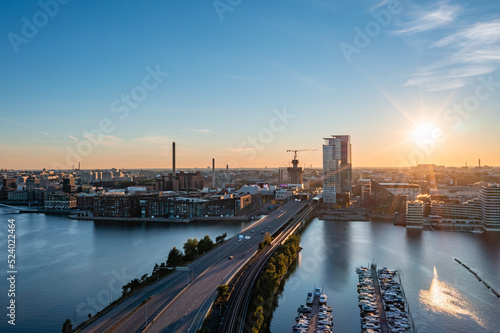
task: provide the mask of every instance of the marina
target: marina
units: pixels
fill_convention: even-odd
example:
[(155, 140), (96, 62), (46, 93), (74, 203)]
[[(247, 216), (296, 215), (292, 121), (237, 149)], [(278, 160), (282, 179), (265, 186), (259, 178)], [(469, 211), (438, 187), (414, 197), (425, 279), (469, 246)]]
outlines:
[(310, 292), (307, 294), (306, 305), (300, 305), (298, 309), (297, 308), (298, 315), (295, 319), (295, 324), (293, 327), (292, 332), (310, 333), (331, 333), (333, 324), (332, 308), (327, 305), (327, 296), (319, 288), (315, 288), (314, 293)]
[[(416, 332), (414, 325), (405, 295), (401, 285), (401, 281), (396, 270), (391, 270), (385, 267), (381, 269), (377, 270), (376, 264), (372, 263), (369, 268), (361, 267), (355, 268), (358, 275), (358, 286), (357, 284), (360, 313), (361, 315), (361, 326), (362, 332), (370, 333), (375, 332), (389, 333), (390, 332)], [(399, 281), (396, 281), (396, 276)]]

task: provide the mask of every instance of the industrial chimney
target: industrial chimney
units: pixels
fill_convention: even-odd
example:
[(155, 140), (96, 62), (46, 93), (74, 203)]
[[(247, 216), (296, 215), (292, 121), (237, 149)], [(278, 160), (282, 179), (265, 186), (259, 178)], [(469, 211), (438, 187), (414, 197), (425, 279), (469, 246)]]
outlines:
[(213, 184), (213, 188), (215, 188), (216, 187), (215, 182), (215, 160), (213, 157), (212, 162), (212, 172)]
[(173, 175), (174, 177), (176, 173), (175, 166), (175, 160), (176, 156), (175, 149), (175, 142), (173, 142), (172, 145), (172, 163)]

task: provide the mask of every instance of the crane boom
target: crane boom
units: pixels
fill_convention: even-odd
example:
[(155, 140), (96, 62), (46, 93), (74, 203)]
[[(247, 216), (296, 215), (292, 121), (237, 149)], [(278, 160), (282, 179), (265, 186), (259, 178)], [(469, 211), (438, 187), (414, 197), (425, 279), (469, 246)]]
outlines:
[(288, 152), (293, 152), (294, 154), (294, 158), (292, 159), (297, 160), (298, 158), (297, 152), (302, 151), (313, 151), (318, 149), (312, 148), (310, 149), (290, 149), (285, 151)]

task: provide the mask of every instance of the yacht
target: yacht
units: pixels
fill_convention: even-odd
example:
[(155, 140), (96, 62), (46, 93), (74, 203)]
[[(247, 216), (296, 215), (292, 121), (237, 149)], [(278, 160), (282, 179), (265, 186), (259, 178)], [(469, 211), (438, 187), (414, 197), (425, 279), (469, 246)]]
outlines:
[(307, 296), (306, 305), (311, 306), (313, 303), (313, 295), (310, 291)]

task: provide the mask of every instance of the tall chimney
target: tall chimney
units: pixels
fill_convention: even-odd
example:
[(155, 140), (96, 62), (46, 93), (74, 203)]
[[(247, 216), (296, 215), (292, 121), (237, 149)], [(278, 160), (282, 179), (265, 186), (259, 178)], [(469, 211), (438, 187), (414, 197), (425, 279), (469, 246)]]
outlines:
[(173, 175), (174, 177), (176, 172), (175, 167), (175, 160), (176, 156), (175, 149), (175, 142), (173, 142), (172, 145), (172, 163)]
[(213, 157), (212, 162), (212, 172), (213, 184), (213, 188), (215, 188), (215, 160)]

